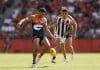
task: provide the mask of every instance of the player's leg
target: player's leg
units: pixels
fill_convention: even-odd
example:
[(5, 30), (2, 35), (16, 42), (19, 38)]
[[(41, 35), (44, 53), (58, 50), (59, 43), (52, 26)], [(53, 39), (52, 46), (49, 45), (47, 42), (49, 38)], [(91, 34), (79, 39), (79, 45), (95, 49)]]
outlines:
[(38, 63), (46, 51), (50, 51), (49, 50), (47, 47), (48, 45), (46, 40), (44, 39), (42, 39), (41, 41), (41, 45), (42, 43), (44, 45), (44, 49), (40, 52), (37, 58), (37, 61)]
[[(42, 42), (43, 42), (45, 47), (47, 50), (48, 51), (49, 51), (52, 57), (55, 58), (56, 56), (56, 50), (55, 49), (50, 47), (50, 43), (48, 39), (46, 38), (48, 37), (45, 37)], [(55, 62), (54, 61), (54, 63), (55, 63)]]
[[(60, 38), (56, 38), (55, 47), (54, 47), (56, 50), (56, 52), (60, 52), (61, 50), (60, 49), (61, 45), (60, 42)], [(52, 57), (52, 61), (50, 62), (55, 63), (56, 63), (56, 56), (54, 57)]]
[(34, 45), (33, 54), (33, 63), (32, 67), (35, 67), (36, 63), (36, 59), (38, 51), (39, 43), (40, 39), (39, 38), (35, 38), (33, 41)]
[(65, 43), (61, 43), (61, 51), (64, 57), (64, 64), (66, 60), (66, 52)]
[(71, 57), (73, 57), (74, 53), (74, 49), (72, 45), (72, 37), (70, 37), (66, 39), (66, 44), (70, 53), (71, 53)]
[(60, 48), (61, 47), (60, 38), (57, 38), (56, 42), (56, 46), (55, 47), (56, 51), (60, 52), (61, 51)]
[(38, 63), (46, 51), (46, 48), (44, 48), (39, 54), (37, 57), (37, 63)]

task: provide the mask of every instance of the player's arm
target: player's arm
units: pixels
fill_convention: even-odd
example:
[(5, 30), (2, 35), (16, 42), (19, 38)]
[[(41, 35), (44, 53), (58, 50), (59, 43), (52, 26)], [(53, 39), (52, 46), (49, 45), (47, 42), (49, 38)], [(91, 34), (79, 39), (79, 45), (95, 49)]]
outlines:
[(74, 36), (76, 37), (77, 27), (77, 23), (73, 17), (69, 15), (69, 18), (73, 21), (71, 22), (73, 26), (73, 31), (72, 31)]
[(52, 33), (51, 33), (47, 24), (47, 20), (45, 18), (45, 24), (44, 25), (46, 32), (50, 38), (55, 40), (55, 38)]
[(23, 27), (22, 28), (30, 22), (31, 22), (33, 16), (28, 16), (30, 17), (27, 17), (21, 20), (18, 24), (19, 27)]
[(19, 36), (20, 35), (23, 33), (24, 29), (25, 26), (30, 22), (31, 18), (32, 17), (27, 17), (21, 20), (20, 21), (16, 26), (16, 32)]
[(18, 26), (16, 26), (18, 31), (23, 31), (24, 27), (25, 26), (29, 23), (31, 22), (33, 16), (28, 16), (30, 17), (27, 17), (21, 20), (20, 21), (17, 25)]
[(59, 15), (56, 19), (56, 21), (52, 23), (49, 27), (50, 28), (54, 28), (58, 25), (59, 19)]
[(57, 23), (51, 23), (53, 24), (49, 25), (49, 29), (54, 28), (57, 26)]

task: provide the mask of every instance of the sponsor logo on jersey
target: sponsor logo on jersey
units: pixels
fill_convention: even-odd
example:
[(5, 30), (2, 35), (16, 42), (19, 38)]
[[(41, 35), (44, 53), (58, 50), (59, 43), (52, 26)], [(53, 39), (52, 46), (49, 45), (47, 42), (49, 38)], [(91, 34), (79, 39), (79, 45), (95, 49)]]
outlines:
[(43, 25), (35, 24), (33, 27), (34, 30), (41, 30), (43, 27)]

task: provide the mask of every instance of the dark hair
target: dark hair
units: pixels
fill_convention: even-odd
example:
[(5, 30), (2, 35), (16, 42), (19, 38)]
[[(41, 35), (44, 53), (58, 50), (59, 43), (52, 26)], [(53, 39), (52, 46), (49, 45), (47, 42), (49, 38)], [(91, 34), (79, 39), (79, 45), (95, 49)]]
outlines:
[(61, 11), (64, 12), (68, 12), (66, 7), (62, 6), (64, 7), (61, 7)]
[(39, 12), (47, 13), (46, 9), (45, 8), (41, 8), (40, 7)]
[(69, 12), (66, 10), (60, 10), (63, 12)]

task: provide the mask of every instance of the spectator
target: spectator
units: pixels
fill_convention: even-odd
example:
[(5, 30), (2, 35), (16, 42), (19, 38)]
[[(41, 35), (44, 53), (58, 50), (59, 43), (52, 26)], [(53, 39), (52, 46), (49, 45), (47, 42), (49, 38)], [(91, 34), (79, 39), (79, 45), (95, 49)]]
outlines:
[[(58, 14), (57, 12), (61, 6), (66, 6), (69, 12), (70, 13), (75, 17), (78, 23), (78, 29), (79, 29), (78, 33), (78, 37), (81, 38), (81, 37), (83, 38), (87, 38), (88, 33), (91, 33), (92, 28), (94, 30), (96, 30), (92, 33), (92, 35), (93, 33), (92, 38), (98, 38), (98, 37), (100, 38), (98, 35), (99, 35), (100, 26), (99, 22), (100, 24), (100, 10), (99, 12), (100, 6), (100, 0), (17, 0), (19, 1), (13, 0), (0, 0), (0, 27), (1, 27), (0, 30), (1, 32), (4, 23), (8, 23), (9, 25), (12, 24), (16, 25), (20, 20), (21, 19), (25, 17), (30, 15), (35, 12), (37, 8), (45, 7), (49, 13), (47, 16), (48, 20), (49, 20), (48, 22), (50, 21), (50, 23), (47, 24), (50, 24), (52, 21), (53, 23), (55, 19), (55, 15)], [(11, 14), (9, 14), (10, 16), (10, 18), (8, 18), (9, 16), (5, 13), (9, 12), (9, 9)], [(26, 31), (25, 34), (28, 35), (28, 32), (30, 31)], [(93, 34), (96, 33), (95, 35)]]

